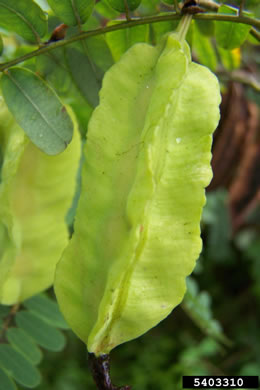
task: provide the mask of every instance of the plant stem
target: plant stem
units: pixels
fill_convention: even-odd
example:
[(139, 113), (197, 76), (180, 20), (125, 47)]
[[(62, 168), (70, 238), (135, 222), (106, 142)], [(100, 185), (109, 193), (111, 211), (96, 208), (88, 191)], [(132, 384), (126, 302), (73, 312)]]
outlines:
[(131, 388), (130, 386), (126, 385), (127, 386), (118, 387), (113, 385), (111, 381), (110, 374), (110, 356), (106, 354), (107, 355), (103, 355), (96, 357), (93, 353), (89, 353), (88, 355), (88, 359), (91, 372), (91, 373), (96, 384), (98, 390), (130, 390)]
[(251, 35), (259, 41), (260, 41), (260, 31), (259, 33), (256, 29), (252, 28), (251, 27), (250, 33)]
[(185, 38), (187, 34), (189, 28), (192, 20), (192, 15), (188, 14), (187, 14), (183, 16), (177, 28), (177, 30), (179, 38), (181, 41), (185, 40)]
[[(37, 49), (25, 55), (8, 62), (0, 64), (0, 71), (2, 72), (10, 67), (18, 64), (36, 56), (46, 53), (59, 47), (65, 46), (77, 41), (119, 30), (133, 27), (140, 25), (155, 23), (174, 20), (178, 20), (183, 16), (176, 13), (169, 12), (167, 15), (161, 15), (139, 18), (132, 18), (131, 21), (124, 21), (124, 22), (106, 27), (88, 31), (84, 31), (73, 36), (67, 39), (54, 42), (48, 45), (44, 45)], [(205, 20), (226, 21), (230, 22), (247, 24), (260, 30), (260, 20), (242, 15), (242, 16), (212, 13), (207, 13), (205, 14), (199, 14), (193, 15), (193, 19)], [(260, 42), (260, 35), (257, 30), (253, 30), (255, 34), (253, 34)]]
[(177, 14), (180, 14), (180, 8), (178, 2), (178, 0), (174, 0), (174, 4), (175, 10)]

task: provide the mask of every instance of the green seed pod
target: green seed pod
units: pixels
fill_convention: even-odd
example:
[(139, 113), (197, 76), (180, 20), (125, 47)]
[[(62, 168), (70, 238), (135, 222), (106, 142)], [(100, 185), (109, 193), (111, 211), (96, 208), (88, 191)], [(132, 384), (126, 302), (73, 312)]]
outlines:
[(126, 12), (126, 4), (128, 7), (128, 9), (132, 11), (136, 9), (140, 4), (142, 0), (108, 0), (109, 5), (114, 9), (120, 12)]
[(86, 146), (82, 182), (82, 192), (78, 208), (74, 235), (57, 266), (55, 288), (60, 307), (71, 327), (87, 345), (89, 351), (98, 356), (107, 353), (119, 344), (140, 336), (167, 316), (182, 300), (186, 289), (185, 279), (192, 271), (201, 250), (200, 223), (202, 208), (205, 202), (205, 188), (209, 183), (212, 175), (210, 166), (212, 135), (219, 121), (220, 90), (217, 79), (208, 69), (191, 61), (190, 52), (187, 42), (180, 42), (177, 34), (170, 34), (163, 49), (145, 44), (137, 44), (127, 51), (115, 65), (106, 73), (100, 95), (100, 104), (96, 109), (90, 121)]
[(22, 301), (49, 287), (53, 283), (55, 266), (68, 242), (69, 237), (65, 219), (66, 214), (71, 205), (75, 190), (77, 173), (80, 155), (80, 135), (76, 128), (72, 142), (63, 153), (55, 156), (48, 156), (33, 145), (11, 116), (3, 102), (0, 102), (0, 147), (2, 158), (0, 190), (0, 242), (1, 246), (0, 255), (0, 304), (14, 304)]

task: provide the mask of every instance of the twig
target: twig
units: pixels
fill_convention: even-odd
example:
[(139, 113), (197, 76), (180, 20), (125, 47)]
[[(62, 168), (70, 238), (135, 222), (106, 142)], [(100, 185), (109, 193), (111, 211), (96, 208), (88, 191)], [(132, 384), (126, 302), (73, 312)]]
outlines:
[(181, 10), (180, 12), (180, 8), (179, 5), (178, 0), (174, 0), (174, 4), (175, 10), (177, 14), (180, 14)]
[(124, 0), (125, 10), (126, 12), (125, 13), (127, 21), (131, 21), (130, 11), (128, 5), (127, 0)]
[(3, 342), (5, 338), (5, 335), (8, 329), (8, 328), (17, 312), (19, 310), (20, 304), (16, 304), (12, 306), (10, 311), (6, 318), (3, 324), (0, 340), (0, 342)]
[[(0, 72), (36, 56), (46, 53), (57, 48), (65, 46), (77, 41), (87, 39), (91, 37), (100, 35), (114, 31), (134, 27), (138, 25), (142, 25), (174, 20), (178, 20), (183, 16), (176, 13), (169, 12), (165, 15), (161, 15), (139, 18), (132, 18), (131, 21), (124, 21), (124, 22), (106, 27), (88, 31), (84, 31), (67, 39), (54, 42), (47, 46), (43, 46), (38, 49), (20, 57), (8, 62), (0, 64)], [(194, 19), (203, 20), (228, 21), (230, 22), (247, 24), (260, 30), (260, 20), (242, 15), (240, 16), (227, 14), (207, 13), (204, 14), (197, 14), (193, 16)], [(255, 38), (260, 41), (260, 35), (255, 29), (254, 34)]]
[(260, 41), (260, 31), (259, 33), (256, 29), (252, 28), (251, 27), (250, 33), (253, 37), (259, 41)]

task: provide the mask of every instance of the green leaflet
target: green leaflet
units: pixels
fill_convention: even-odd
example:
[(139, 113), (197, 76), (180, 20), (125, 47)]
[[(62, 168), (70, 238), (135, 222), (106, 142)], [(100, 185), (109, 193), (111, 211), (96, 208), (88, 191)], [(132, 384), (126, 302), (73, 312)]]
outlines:
[(168, 37), (165, 47), (153, 47), (145, 43), (134, 45), (105, 75), (100, 95), (100, 104), (96, 109), (90, 121), (85, 152), (85, 162), (82, 179), (82, 192), (78, 208), (74, 235), (57, 266), (55, 288), (60, 307), (70, 326), (87, 345), (89, 351), (98, 355), (106, 353), (119, 344), (139, 336), (164, 319), (183, 298), (185, 291), (185, 279), (192, 271), (201, 250), (200, 225), (201, 210), (205, 202), (204, 188), (212, 178), (210, 165), (212, 134), (218, 123), (220, 96), (218, 80), (206, 67), (191, 62), (189, 49), (186, 42), (180, 44), (175, 33)]
[(55, 156), (48, 156), (35, 147), (27, 138), (22, 130), (12, 119), (3, 104), (0, 110), (0, 131), (1, 151), (4, 158), (2, 168), (2, 179), (0, 185), (0, 239), (1, 243), (0, 270), (0, 302), (4, 304), (12, 304), (23, 300), (49, 287), (53, 283), (55, 265), (68, 241), (68, 234), (65, 219), (66, 214), (71, 204), (75, 189), (76, 181), (76, 175), (80, 154), (80, 141), (78, 132), (76, 132), (70, 145), (62, 154)]
[(12, 112), (16, 120), (26, 133), (32, 142), (49, 155), (54, 155), (62, 152), (71, 141), (73, 132), (73, 124), (64, 106), (52, 88), (49, 87), (48, 84), (34, 73), (25, 68), (18, 68), (18, 67), (7, 71), (1, 79), (1, 84), (5, 100), (9, 110)]

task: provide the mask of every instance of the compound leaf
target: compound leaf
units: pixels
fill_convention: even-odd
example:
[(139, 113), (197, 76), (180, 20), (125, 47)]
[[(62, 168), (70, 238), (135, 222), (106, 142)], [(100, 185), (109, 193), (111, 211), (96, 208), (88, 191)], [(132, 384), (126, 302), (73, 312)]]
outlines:
[(26, 387), (33, 388), (39, 385), (41, 379), (39, 371), (25, 358), (18, 352), (9, 345), (0, 344), (0, 365), (20, 384)]
[(63, 349), (65, 345), (66, 340), (62, 332), (49, 325), (44, 321), (37, 316), (32, 313), (25, 311), (21, 311), (17, 313), (15, 318), (18, 326), (23, 329), (26, 333), (30, 334), (30, 337), (35, 340), (38, 344), (46, 349), (53, 351), (59, 351)]
[(55, 327), (64, 329), (68, 329), (68, 326), (63, 317), (56, 302), (55, 302), (46, 296), (42, 294), (33, 297), (29, 299), (24, 302), (24, 306), (28, 308), (33, 313), (41, 318), (46, 322)]

